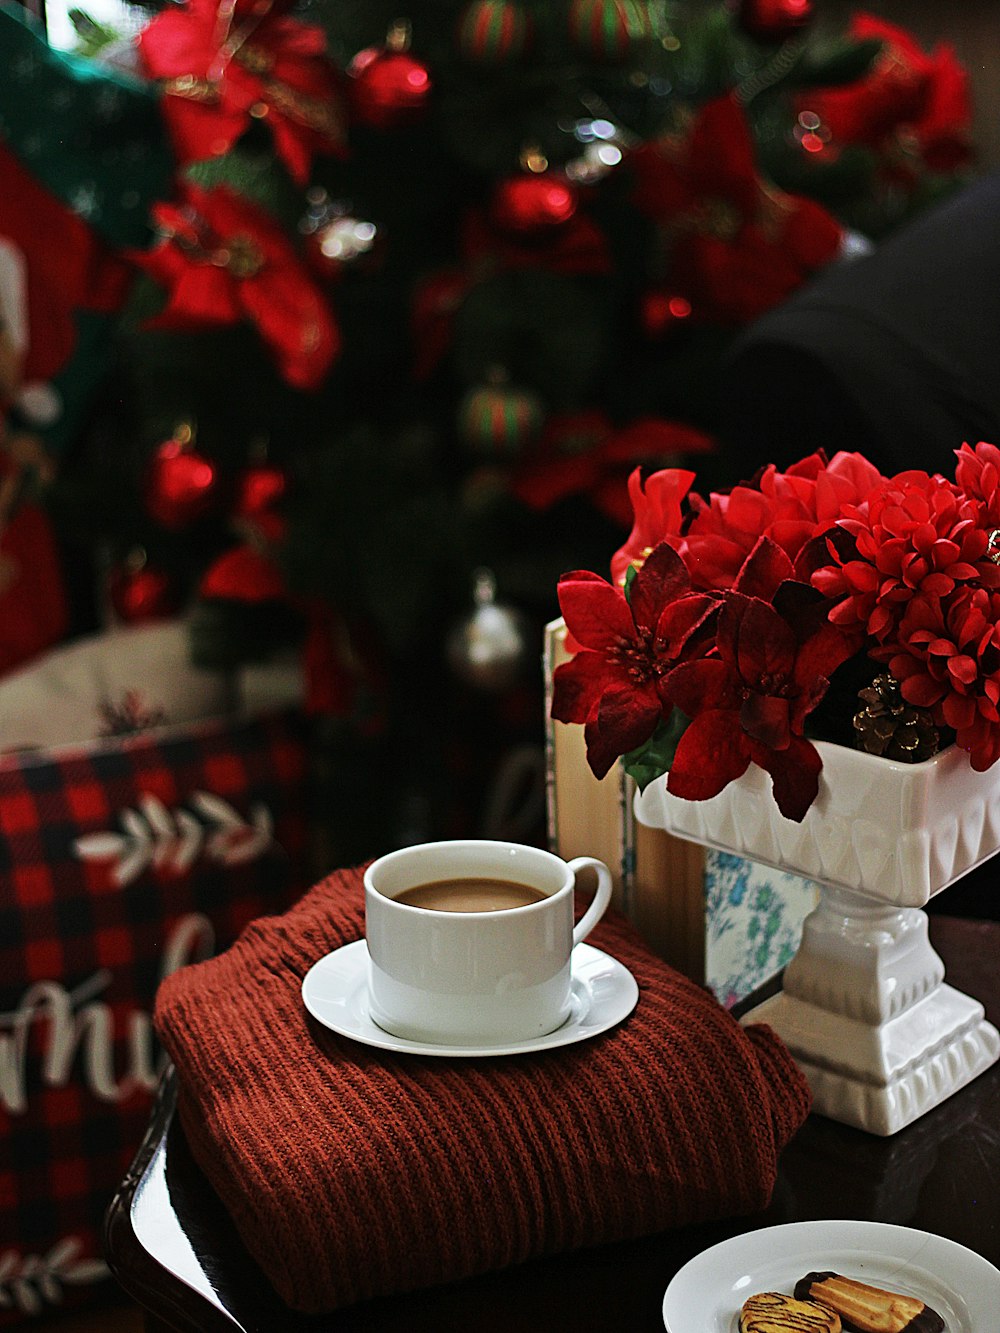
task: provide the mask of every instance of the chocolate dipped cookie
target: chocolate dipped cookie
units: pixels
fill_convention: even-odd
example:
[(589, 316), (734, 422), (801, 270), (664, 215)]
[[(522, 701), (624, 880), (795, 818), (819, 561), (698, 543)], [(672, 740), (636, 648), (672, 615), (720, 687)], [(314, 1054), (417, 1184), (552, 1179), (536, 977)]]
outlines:
[(795, 1297), (800, 1300), (813, 1300), (829, 1307), (840, 1315), (844, 1329), (856, 1333), (943, 1333), (944, 1322), (941, 1316), (919, 1299), (868, 1285), (831, 1272), (811, 1272), (795, 1285)]
[(739, 1333), (841, 1333), (842, 1325), (841, 1319), (835, 1312), (812, 1301), (794, 1298), (779, 1292), (765, 1292), (750, 1296), (741, 1308), (739, 1320)]

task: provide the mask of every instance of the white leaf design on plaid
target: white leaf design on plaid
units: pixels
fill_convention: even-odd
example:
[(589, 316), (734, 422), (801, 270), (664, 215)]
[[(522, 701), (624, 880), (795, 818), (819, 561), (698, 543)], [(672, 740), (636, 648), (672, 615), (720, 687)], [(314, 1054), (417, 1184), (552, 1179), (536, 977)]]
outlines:
[(70, 1236), (57, 1242), (46, 1255), (23, 1255), (13, 1249), (0, 1253), (0, 1308), (15, 1307), (24, 1314), (37, 1315), (43, 1311), (44, 1303), (58, 1304), (63, 1298), (62, 1284), (78, 1285), (105, 1280), (111, 1271), (101, 1259), (79, 1259), (83, 1243), (78, 1237)]
[(148, 840), (144, 839), (133, 840), (131, 846), (117, 863), (112, 875), (114, 881), (122, 887), (134, 881), (153, 860), (153, 846)]
[(188, 811), (181, 809), (176, 812), (178, 834), (173, 861), (174, 870), (181, 875), (191, 866), (197, 857), (201, 847), (203, 833), (202, 826)]
[(77, 856), (83, 859), (103, 859), (119, 855), (123, 850), (126, 844), (126, 840), (122, 835), (108, 832), (103, 832), (83, 836), (75, 840), (74, 846)]
[(114, 883), (124, 887), (133, 882), (151, 865), (180, 877), (188, 871), (201, 856), (229, 867), (255, 860), (276, 845), (272, 813), (261, 802), (254, 805), (247, 821), (228, 801), (208, 791), (195, 791), (187, 802), (197, 814), (181, 806), (172, 811), (152, 793), (140, 793), (137, 808), (128, 807), (120, 812), (119, 819), (123, 832), (105, 831), (84, 835), (74, 840), (73, 849), (79, 859), (114, 862), (110, 872)]
[(218, 824), (232, 826), (242, 826), (244, 822), (236, 810), (225, 800), (209, 792), (195, 792), (192, 798), (192, 804), (211, 821)]
[(175, 828), (169, 812), (163, 803), (156, 796), (149, 794), (143, 794), (140, 798), (140, 807), (153, 831), (161, 836), (172, 837), (175, 833)]
[(141, 842), (149, 841), (151, 832), (147, 823), (137, 811), (127, 808), (121, 812), (120, 817), (123, 826), (130, 837)]

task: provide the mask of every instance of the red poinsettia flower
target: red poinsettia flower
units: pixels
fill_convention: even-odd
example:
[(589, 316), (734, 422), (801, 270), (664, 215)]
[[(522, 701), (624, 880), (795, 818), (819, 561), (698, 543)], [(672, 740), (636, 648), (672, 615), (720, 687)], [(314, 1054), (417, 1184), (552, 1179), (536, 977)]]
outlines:
[(914, 470), (899, 474), (874, 491), (860, 506), (847, 506), (836, 526), (852, 540), (847, 544), (831, 541), (828, 546), (833, 561), (812, 575), (812, 585), (837, 602), (830, 614), (832, 622), (843, 625), (862, 624), (876, 646), (890, 644), (909, 601), (918, 594), (936, 601), (950, 596), (957, 585), (977, 580), (989, 587), (1000, 587), (1000, 569), (987, 558), (988, 533), (978, 525), (979, 508), (959, 487), (939, 475)]
[(138, 43), (145, 75), (163, 83), (163, 107), (176, 153), (182, 165), (226, 153), (255, 120), (270, 127), (277, 153), (297, 184), (305, 184), (315, 152), (340, 153), (344, 147), (345, 115), (338, 73), (326, 53), (324, 30), (276, 12), (268, 3), (224, 19), (224, 10), (210, 0), (196, 0), (153, 17), (140, 34)]
[(955, 730), (957, 745), (969, 751), (973, 769), (984, 771), (1000, 758), (1000, 594), (983, 588), (962, 587), (947, 601), (926, 597), (912, 599), (899, 627), (897, 650), (889, 659), (889, 669), (899, 682), (903, 698), (914, 705), (930, 709), (935, 722)]
[(848, 35), (856, 41), (878, 40), (884, 44), (866, 76), (849, 84), (807, 91), (799, 96), (799, 111), (817, 116), (834, 143), (864, 145), (876, 151), (891, 174), (910, 175), (919, 165), (935, 171), (950, 172), (967, 163), (971, 155), (971, 108), (968, 78), (950, 44), (940, 44), (931, 54), (926, 53), (906, 30), (865, 13), (853, 16)]
[(517, 469), (511, 480), (511, 492), (532, 509), (544, 510), (572, 495), (587, 495), (599, 511), (624, 528), (633, 514), (625, 474), (639, 462), (680, 454), (708, 451), (713, 446), (710, 436), (683, 423), (644, 417), (617, 428), (604, 413), (592, 412), (554, 418), (548, 423), (530, 459)]
[(958, 59), (953, 47), (947, 43), (936, 48), (936, 61), (922, 112), (918, 118), (900, 134), (903, 151), (912, 151), (914, 141), (918, 153), (929, 170), (947, 175), (968, 166), (974, 157), (972, 129), (972, 104), (968, 72)]
[(307, 390), (318, 387), (339, 350), (339, 335), (328, 304), (277, 223), (242, 196), (222, 185), (207, 191), (186, 182), (178, 202), (156, 204), (152, 212), (162, 240), (148, 252), (134, 255), (134, 261), (167, 289), (167, 304), (148, 326), (175, 329), (200, 329), (235, 323), (244, 318), (256, 325), (288, 383)]
[(566, 574), (557, 585), (560, 605), (568, 630), (580, 649), (571, 661), (560, 666), (554, 674), (552, 716), (558, 721), (584, 723), (588, 763), (597, 777), (604, 777), (617, 758), (649, 740), (665, 710), (661, 684), (668, 671), (706, 640), (708, 623), (717, 608), (717, 599), (691, 592), (690, 580), (682, 559), (665, 543), (652, 552), (630, 584), (629, 594), (587, 570)]
[(659, 223), (672, 256), (672, 283), (692, 303), (692, 318), (728, 325), (743, 325), (784, 300), (812, 273), (838, 255), (843, 237), (842, 227), (822, 206), (808, 199), (783, 192), (759, 175), (751, 131), (743, 109), (732, 94), (715, 98), (700, 109), (687, 132), (640, 145), (630, 157), (637, 181), (634, 200), (639, 209)]
[[(670, 670), (660, 690), (692, 720), (680, 738), (668, 777), (668, 791), (690, 800), (708, 799), (743, 774), (752, 761), (771, 775), (775, 799), (784, 817), (800, 821), (816, 796), (822, 763), (814, 745), (803, 736), (805, 720), (827, 692), (830, 674), (854, 652), (857, 643), (825, 619), (809, 616), (784, 617), (772, 602), (734, 589), (724, 593), (714, 639), (718, 655), (687, 661)], [(749, 559), (760, 567), (747, 584), (759, 579), (763, 591), (791, 562), (765, 537)]]

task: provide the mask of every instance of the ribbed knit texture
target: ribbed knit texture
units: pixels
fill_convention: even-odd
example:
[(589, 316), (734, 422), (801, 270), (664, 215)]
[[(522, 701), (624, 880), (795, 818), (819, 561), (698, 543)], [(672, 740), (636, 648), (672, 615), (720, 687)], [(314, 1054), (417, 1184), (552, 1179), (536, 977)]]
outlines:
[(175, 973), (159, 989), (155, 1024), (179, 1072), (179, 1113), (193, 1153), (232, 1216), (248, 1249), (288, 1306), (307, 1312), (327, 1311), (362, 1299), (449, 1281), (547, 1254), (758, 1210), (768, 1203), (775, 1181), (777, 1156), (808, 1113), (809, 1091), (786, 1049), (769, 1027), (742, 1029), (709, 993), (656, 959), (621, 915), (611, 911), (589, 940), (629, 967), (641, 988), (637, 1009), (617, 1028), (577, 1045), (517, 1057), (449, 1060), (383, 1052), (335, 1035), (308, 1017), (299, 992), (304, 974), (324, 954), (363, 935), (364, 913), (360, 871), (339, 871), (316, 886), (287, 914), (255, 921), (225, 954)]

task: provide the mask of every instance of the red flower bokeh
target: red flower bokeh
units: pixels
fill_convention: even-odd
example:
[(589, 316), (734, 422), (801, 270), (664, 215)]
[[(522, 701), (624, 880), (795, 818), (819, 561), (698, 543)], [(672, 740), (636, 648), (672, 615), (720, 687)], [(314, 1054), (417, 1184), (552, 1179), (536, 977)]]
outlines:
[(883, 46), (865, 77), (842, 86), (821, 88), (798, 95), (799, 111), (817, 117), (835, 145), (863, 145), (877, 153), (882, 173), (903, 185), (914, 180), (921, 170), (951, 173), (971, 161), (971, 106), (968, 77), (950, 44), (940, 44), (928, 55), (907, 31), (874, 16), (862, 13), (853, 16), (848, 35), (855, 41), (881, 40)]
[(276, 152), (297, 184), (306, 184), (314, 154), (343, 152), (346, 120), (339, 76), (327, 53), (324, 30), (277, 12), (289, 6), (263, 3), (249, 12), (235, 12), (228, 28), (220, 16), (219, 6), (206, 0), (191, 0), (186, 4), (158, 14), (141, 31), (138, 41), (144, 72), (164, 86), (163, 109), (179, 161), (183, 165), (226, 153), (254, 122), (265, 124), (271, 131)]
[(149, 322), (149, 328), (194, 329), (217, 327), (247, 319), (255, 325), (271, 351), (284, 378), (297, 388), (314, 389), (319, 385), (340, 349), (340, 338), (330, 307), (296, 254), (280, 225), (238, 193), (222, 185), (207, 191), (187, 181), (177, 202), (157, 204), (152, 211), (162, 239), (149, 251), (133, 255), (134, 262), (166, 289), (168, 299), (162, 311)]
[(636, 179), (634, 198), (637, 208), (658, 223), (671, 260), (672, 284), (691, 302), (692, 319), (727, 326), (742, 326), (783, 301), (811, 275), (839, 253), (844, 231), (834, 217), (813, 200), (783, 192), (759, 174), (751, 131), (744, 111), (733, 95), (726, 94), (703, 105), (686, 131), (643, 144), (629, 157)]
[[(710, 436), (684, 423), (643, 416), (622, 427), (616, 426), (603, 412), (593, 411), (550, 418), (531, 457), (516, 467), (509, 483), (513, 494), (532, 509), (545, 510), (571, 495), (588, 495), (595, 508), (621, 527), (626, 527), (631, 516), (629, 476), (634, 474), (637, 461), (681, 454), (709, 452), (714, 444)], [(641, 563), (640, 555), (633, 563)]]

